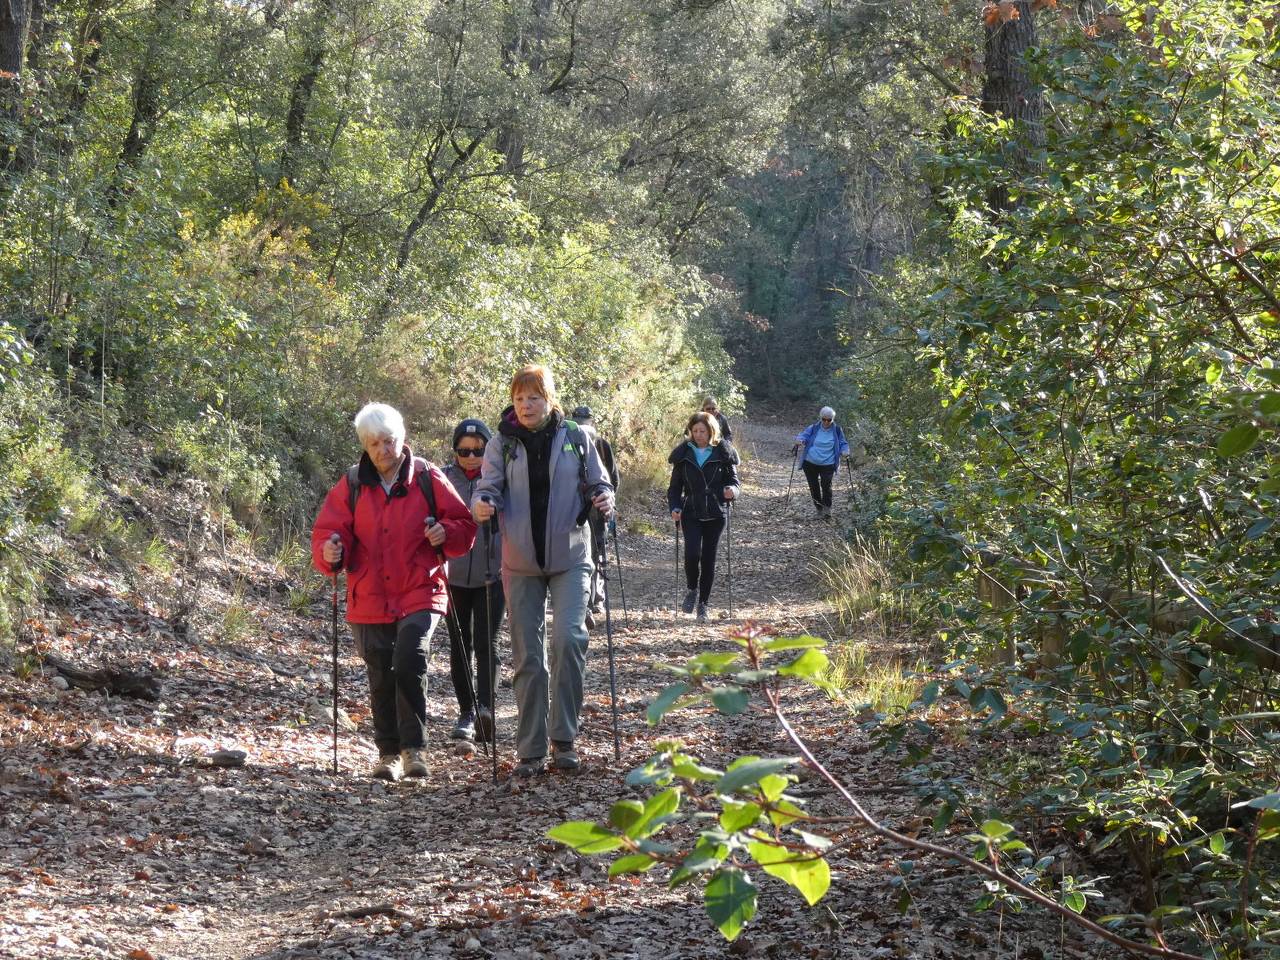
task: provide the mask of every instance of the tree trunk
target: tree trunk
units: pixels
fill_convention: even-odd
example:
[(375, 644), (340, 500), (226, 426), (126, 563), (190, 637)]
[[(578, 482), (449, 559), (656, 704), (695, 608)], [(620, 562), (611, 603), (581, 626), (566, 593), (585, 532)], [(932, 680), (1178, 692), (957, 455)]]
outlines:
[(315, 20), (309, 33), (303, 57), (303, 66), (291, 90), (285, 128), (285, 140), (281, 152), (277, 182), (293, 188), (297, 171), (299, 156), (302, 149), (305, 124), (314, 87), (320, 76), (328, 50), (326, 30), (326, 23), (334, 14), (333, 3), (324, 3), (316, 13)]
[[(532, 18), (528, 28), (513, 17), (508, 41), (504, 46), (504, 69), (513, 79), (522, 65), (530, 76), (536, 78), (543, 72), (546, 63), (545, 46), (548, 26), (547, 22), (552, 10), (552, 0), (531, 0)], [(503, 171), (517, 177), (523, 173), (526, 138), (517, 111), (513, 108), (497, 132), (496, 147), (504, 158)]]
[[(992, 10), (985, 28), (985, 74), (980, 108), (985, 112), (1014, 121), (1013, 136), (1006, 146), (1008, 168), (1015, 170), (1028, 170), (1032, 164), (1032, 153), (1044, 144), (1042, 92), (1029, 81), (1025, 59), (1026, 52), (1037, 43), (1035, 17), (1029, 0), (1005, 0), (987, 7)], [(989, 190), (988, 201), (992, 210), (999, 213), (1012, 207), (1007, 186), (998, 183)]]
[[(0, 112), (7, 126), (13, 128), (20, 121), (22, 76), (32, 14), (31, 0), (0, 0)], [(4, 143), (0, 148), (0, 169), (20, 171), (21, 152), (12, 143)]]

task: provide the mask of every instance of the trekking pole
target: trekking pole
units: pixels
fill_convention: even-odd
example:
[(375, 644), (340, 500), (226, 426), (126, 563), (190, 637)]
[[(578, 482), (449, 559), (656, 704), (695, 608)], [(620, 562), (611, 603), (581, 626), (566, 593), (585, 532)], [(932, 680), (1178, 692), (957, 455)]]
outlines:
[(680, 578), (680, 521), (676, 519), (674, 528), (675, 530), (675, 576), (677, 588), (677, 597), (679, 594), (681, 585)]
[(727, 558), (727, 572), (730, 618), (734, 618), (733, 583), (732, 552), (732, 523), (733, 501), (726, 501), (726, 536)]
[(604, 600), (610, 688), (611, 708), (615, 761), (620, 761), (620, 745), (619, 722), (616, 687), (616, 672), (611, 619), (611, 605), (609, 597), (607, 567), (607, 552), (603, 542), (600, 546), (599, 560), (603, 561), (602, 568), (605, 572), (602, 582)]
[(622, 603), (624, 612), (624, 625), (629, 630), (629, 615), (625, 595), (625, 588), (616, 527), (616, 517), (611, 516), (609, 522), (609, 528), (613, 543)]
[(784, 511), (789, 510), (789, 500), (797, 462), (799, 450), (798, 446), (793, 446), (793, 462), (790, 474), (785, 500)]
[(844, 459), (846, 467), (846, 475), (849, 487), (851, 501), (853, 500), (855, 493), (855, 489), (852, 475), (851, 460), (847, 455)]
[[(491, 597), (494, 579), (492, 575), (497, 522), (496, 515), (490, 518), (486, 525), (486, 567), (485, 590), (486, 616), (486, 636), (485, 641), (488, 645), (490, 681), (489, 716), (489, 736), (492, 742), (491, 758), (492, 768), (492, 783), (497, 784), (498, 774), (496, 716), (496, 689), (498, 685), (496, 639), (497, 630)], [(490, 503), (488, 496), (482, 496), (483, 502)]]
[[(338, 687), (339, 679), (338, 656), (338, 577), (340, 564), (331, 564), (332, 594), (332, 678), (331, 682), (332, 694), (332, 750), (333, 754), (332, 771), (335, 776), (339, 774), (338, 751)], [(330, 542), (340, 542), (339, 534), (333, 533), (330, 538)]]

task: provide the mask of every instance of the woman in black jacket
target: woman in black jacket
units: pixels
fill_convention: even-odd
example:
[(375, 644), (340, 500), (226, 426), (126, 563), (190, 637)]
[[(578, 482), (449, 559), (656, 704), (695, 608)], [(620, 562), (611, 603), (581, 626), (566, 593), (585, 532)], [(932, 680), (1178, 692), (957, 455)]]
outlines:
[(696, 604), (697, 620), (707, 620), (707, 604), (714, 578), (718, 543), (725, 526), (728, 502), (736, 499), (740, 490), (736, 467), (736, 456), (731, 445), (721, 441), (718, 421), (707, 412), (697, 412), (689, 420), (684, 434), (688, 439), (673, 450), (669, 458), (673, 469), (667, 495), (673, 520), (682, 526), (686, 538), (685, 563), (687, 591), (681, 607), (685, 613), (693, 612)]

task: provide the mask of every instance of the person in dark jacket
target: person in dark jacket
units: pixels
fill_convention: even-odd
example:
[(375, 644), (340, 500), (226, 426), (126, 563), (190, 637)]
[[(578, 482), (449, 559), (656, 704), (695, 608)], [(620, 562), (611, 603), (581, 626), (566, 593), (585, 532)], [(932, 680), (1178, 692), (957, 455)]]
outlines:
[(718, 403), (714, 397), (709, 396), (704, 399), (702, 407), (702, 411), (712, 415), (716, 420), (720, 429), (721, 440), (732, 442), (733, 435), (732, 430), (726, 418), (720, 410)]
[[(496, 435), (488, 442), (480, 479), (471, 498), (472, 515), (482, 524), (497, 514), (502, 530), (502, 571), (509, 611), (517, 718), (517, 777), (531, 777), (545, 772), (549, 739), (555, 768), (572, 771), (581, 765), (575, 745), (583, 699), (588, 636), (585, 621), (591, 564), (586, 519), (592, 505), (607, 518), (613, 508), (613, 490), (596, 451), (575, 422), (566, 419), (558, 403), (551, 371), (542, 365), (529, 365), (516, 372), (510, 387), (511, 405), (503, 412)], [(554, 615), (548, 638), (546, 603), (549, 596)]]
[[(458, 720), (450, 734), (455, 739), (493, 741), (493, 719), (491, 711), (497, 667), (495, 641), (504, 615), (505, 595), (500, 576), (500, 535), (494, 532), (491, 545), (487, 528), (479, 534), (470, 553), (449, 562), (448, 583), (454, 617), (446, 621), (450, 637), (450, 661), (451, 677), (459, 709)], [(445, 474), (465, 503), (469, 503), (480, 477), (484, 453), (492, 434), (486, 424), (476, 419), (465, 419), (453, 431), (454, 462), (446, 468)]]
[(740, 491), (733, 446), (721, 440), (718, 421), (708, 412), (697, 412), (689, 419), (685, 431), (686, 441), (675, 448), (669, 457), (672, 470), (667, 497), (673, 520), (681, 526), (685, 536), (685, 567), (687, 590), (681, 609), (686, 613), (697, 611), (697, 620), (707, 620), (707, 606), (714, 579), (718, 544), (726, 522), (727, 504), (736, 499)]
[(850, 448), (842, 429), (835, 421), (835, 411), (829, 406), (822, 406), (818, 422), (811, 424), (795, 438), (792, 455), (803, 449), (802, 466), (819, 519), (830, 519), (833, 499), (832, 490), (832, 481), (841, 457), (849, 457)]
[[(386, 780), (428, 775), (425, 753), (427, 657), (431, 635), (448, 606), (446, 559), (465, 555), (474, 546), (476, 523), (444, 474), (413, 454), (405, 442), (405, 424), (398, 411), (384, 404), (368, 404), (356, 416), (354, 425), (364, 452), (355, 468), (357, 486), (352, 489), (349, 470), (327, 494), (314, 524), (311, 541), (314, 567), (326, 577), (345, 567), (347, 574), (347, 617), (358, 650), (367, 667), (375, 741), (380, 757), (371, 774)], [(431, 510), (423, 484), (428, 483), (436, 506)]]
[[(595, 626), (594, 614), (600, 613), (603, 600), (603, 581), (607, 570), (600, 568), (600, 558), (607, 555), (605, 536), (606, 530), (606, 519), (594, 506), (588, 518), (592, 537), (592, 551), (593, 571), (590, 585), (587, 624), (590, 629)], [(595, 447), (616, 494), (619, 486), (620, 478), (613, 450), (609, 442), (600, 435), (594, 424), (593, 413), (589, 406), (581, 405), (573, 410), (572, 419), (580, 425)]]

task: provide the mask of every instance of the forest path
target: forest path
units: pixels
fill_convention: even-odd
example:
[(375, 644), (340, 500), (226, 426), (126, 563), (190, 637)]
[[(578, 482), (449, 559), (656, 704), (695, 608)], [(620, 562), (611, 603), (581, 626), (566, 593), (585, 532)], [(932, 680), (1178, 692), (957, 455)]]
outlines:
[[(646, 725), (644, 708), (671, 676), (656, 665), (727, 647), (728, 570), (723, 555), (709, 625), (679, 613), (671, 525), (657, 496), (644, 516), (659, 533), (621, 538), (629, 625), (613, 596), (622, 760), (613, 759), (604, 625), (593, 632), (578, 774), (551, 773), (527, 785), (510, 781), (514, 713), (509, 689), (499, 695), (500, 781), (493, 786), (485, 754), (460, 760), (448, 739), (447, 660), (438, 645), (433, 666), (431, 776), (388, 785), (366, 777), (372, 758), (362, 667), (343, 638), (342, 702), (362, 728), (341, 738), (341, 775), (331, 776), (329, 727), (306, 714), (328, 698), (328, 597), (295, 616), (277, 598), (249, 608), (261, 628), (236, 643), (187, 644), (146, 629), (147, 618), (100, 583), (71, 586), (84, 619), (65, 618), (50, 641), (71, 656), (97, 650), (106, 628), (78, 641), (93, 609), (125, 622), (113, 640), (170, 669), (161, 705), (55, 690), (46, 679), (0, 687), (10, 721), (1, 729), (0, 812), (0, 956), (191, 958), (197, 960), (466, 957), (530, 958), (875, 957), (937, 958), (1087, 956), (1044, 918), (1006, 917), (999, 933), (994, 918), (965, 912), (978, 887), (947, 869), (917, 870), (916, 901), (906, 915), (897, 912), (897, 857), (876, 840), (855, 843), (833, 862), (832, 892), (812, 910), (783, 884), (763, 877), (759, 915), (734, 946), (723, 941), (706, 916), (696, 887), (668, 891), (658, 874), (607, 881), (607, 858), (582, 858), (545, 839), (546, 829), (568, 819), (606, 820), (610, 803), (630, 793), (621, 778), (649, 757), (654, 741), (678, 736), (706, 763), (721, 766), (743, 753), (793, 753), (767, 714), (725, 718), (704, 709), (672, 713), (656, 729)], [(836, 522), (817, 521), (797, 470), (787, 512), (791, 432), (781, 425), (741, 424), (744, 491), (732, 525), (735, 623), (751, 618), (780, 633), (832, 635), (829, 606), (821, 599), (810, 563), (839, 535), (847, 480), (838, 478)], [(872, 750), (847, 708), (804, 688), (786, 697), (792, 721), (873, 811), (897, 824), (911, 818), (915, 802), (895, 763)], [(802, 780), (795, 789), (817, 813), (847, 814), (820, 780)], [(245, 767), (219, 770), (198, 761), (215, 747), (240, 747), (251, 754)]]

